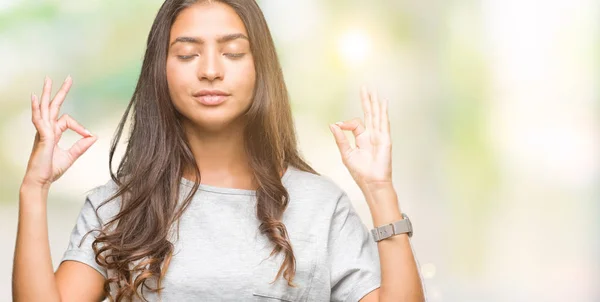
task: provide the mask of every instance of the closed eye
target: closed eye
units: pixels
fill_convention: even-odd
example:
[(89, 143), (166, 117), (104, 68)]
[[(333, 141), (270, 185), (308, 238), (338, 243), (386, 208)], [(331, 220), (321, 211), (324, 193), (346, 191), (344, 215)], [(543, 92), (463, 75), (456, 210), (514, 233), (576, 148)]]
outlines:
[[(222, 55), (224, 55), (231, 58), (240, 58), (244, 56), (246, 54), (244, 53), (225, 53)], [(182, 60), (189, 60), (193, 58), (194, 56), (198, 56), (196, 55), (190, 55), (186, 56), (182, 55), (178, 55), (177, 57)]]
[(184, 56), (178, 55), (177, 57), (182, 60), (188, 60), (197, 55), (194, 55)]
[(224, 55), (232, 58), (240, 58), (244, 56), (246, 54), (244, 53), (224, 53)]

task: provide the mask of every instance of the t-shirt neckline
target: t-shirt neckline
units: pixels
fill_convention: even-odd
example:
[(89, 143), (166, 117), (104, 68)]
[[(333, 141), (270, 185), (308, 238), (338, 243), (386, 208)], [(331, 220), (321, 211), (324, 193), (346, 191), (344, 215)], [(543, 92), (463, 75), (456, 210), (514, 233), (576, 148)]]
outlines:
[[(237, 188), (220, 187), (209, 185), (203, 184), (199, 184), (198, 190), (211, 192), (220, 194), (239, 195), (243, 195), (256, 196), (256, 190), (241, 189)], [(287, 180), (291, 174), (291, 170), (294, 169), (291, 165), (288, 165), (286, 170), (284, 174), (281, 179), (282, 183), (285, 185)], [(181, 179), (181, 184), (191, 188), (194, 186), (194, 182), (183, 177)]]

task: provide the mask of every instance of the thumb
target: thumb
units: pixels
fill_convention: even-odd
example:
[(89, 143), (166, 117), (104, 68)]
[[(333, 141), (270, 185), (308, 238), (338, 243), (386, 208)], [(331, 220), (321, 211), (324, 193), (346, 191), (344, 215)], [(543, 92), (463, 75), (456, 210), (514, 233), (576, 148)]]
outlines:
[(88, 136), (90, 137), (86, 137), (82, 138), (75, 143), (68, 151), (69, 154), (73, 160), (74, 161), (76, 160), (84, 153), (96, 142), (97, 138), (96, 136)]
[(341, 155), (344, 160), (346, 159), (348, 155), (352, 150), (352, 149), (349, 142), (347, 138), (340, 127), (338, 125), (334, 124), (330, 124), (329, 126), (331, 131), (334, 136), (337, 145)]

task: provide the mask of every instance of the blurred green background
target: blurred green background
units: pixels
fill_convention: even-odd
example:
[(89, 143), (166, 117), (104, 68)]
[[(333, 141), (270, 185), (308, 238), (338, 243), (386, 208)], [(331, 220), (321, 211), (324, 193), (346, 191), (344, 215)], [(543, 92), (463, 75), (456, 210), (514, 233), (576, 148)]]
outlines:
[[(394, 179), (402, 210), (410, 215), (416, 232), (412, 240), (429, 301), (600, 301), (600, 224), (597, 217), (600, 212), (600, 109), (600, 7), (596, 1), (469, 0), (455, 1), (259, 0), (274, 37), (291, 97), (301, 150), (316, 170), (332, 178), (347, 191), (368, 228), (373, 227), (366, 203), (343, 165), (327, 124), (361, 115), (358, 87), (364, 83), (389, 99), (394, 147)], [(55, 268), (67, 246), (68, 238), (87, 190), (107, 182), (109, 141), (136, 85), (149, 28), (162, 1), (156, 0), (59, 0), (0, 0), (0, 259), (0, 301), (10, 301), (10, 279), (18, 210), (18, 189), (24, 173), (35, 132), (30, 120), (30, 92), (40, 93), (45, 74), (59, 84), (70, 73), (75, 83), (62, 109), (100, 137), (98, 142), (52, 187), (48, 208), (50, 240)], [(66, 148), (78, 138), (69, 132), (60, 143)]]

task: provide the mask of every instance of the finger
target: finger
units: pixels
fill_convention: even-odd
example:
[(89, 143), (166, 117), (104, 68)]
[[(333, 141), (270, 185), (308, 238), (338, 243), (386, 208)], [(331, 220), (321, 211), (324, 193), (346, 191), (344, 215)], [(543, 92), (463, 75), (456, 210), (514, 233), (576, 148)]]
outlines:
[(36, 95), (33, 92), (31, 95), (32, 119), (32, 123), (36, 126), (36, 130), (37, 130), (39, 122), (41, 119), (40, 105)]
[(31, 96), (32, 116), (32, 122), (36, 130), (36, 137), (34, 142), (42, 141), (46, 141), (52, 137), (52, 132), (48, 130), (47, 126), (43, 122), (43, 118), (42, 120), (40, 106), (38, 98), (33, 92)]
[(97, 139), (97, 137), (93, 136), (89, 136), (91, 137), (86, 137), (82, 138), (75, 143), (68, 151), (70, 157), (75, 161), (92, 146)]
[(58, 116), (59, 110), (60, 112), (60, 107), (64, 101), (65, 98), (71, 87), (72, 83), (72, 79), (70, 75), (65, 79), (65, 80), (60, 89), (55, 96), (51, 103), (50, 108), (50, 117), (52, 120), (56, 120)]
[(49, 105), (52, 86), (52, 82), (50, 78), (46, 75), (44, 82), (43, 90), (41, 98), (40, 108), (41, 114), (42, 119), (49, 122), (49, 112), (48, 107)]
[(381, 105), (381, 131), (385, 133), (390, 133), (390, 125), (388, 109), (389, 104), (389, 100), (387, 98), (382, 100)]
[(79, 124), (76, 120), (69, 116), (70, 115), (64, 114), (57, 122), (57, 124), (60, 130), (60, 133), (62, 133), (68, 129), (70, 129), (81, 135), (85, 137), (89, 137), (93, 136), (89, 131)]
[(332, 124), (331, 126), (330, 124), (330, 129), (334, 136), (337, 145), (341, 155), (343, 159), (345, 159), (352, 149), (348, 140), (340, 127), (334, 124)]
[(368, 93), (366, 86), (363, 85), (361, 88), (361, 93), (362, 109), (363, 107), (365, 126), (367, 131), (371, 131), (372, 129), (371, 108), (370, 101)]
[(381, 113), (380, 115), (381, 108), (380, 101), (379, 99), (377, 90), (373, 90), (371, 93), (371, 98), (370, 96), (371, 102), (372, 112), (373, 112), (372, 116), (373, 130), (378, 132), (381, 131), (380, 124), (381, 126)]
[(365, 128), (362, 122), (359, 118), (355, 118), (347, 121), (334, 123), (338, 125), (340, 129), (348, 131), (352, 131), (353, 135), (357, 137), (363, 133), (365, 132)]

